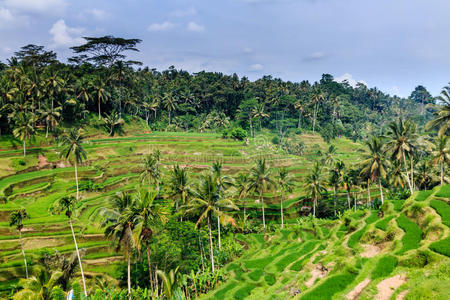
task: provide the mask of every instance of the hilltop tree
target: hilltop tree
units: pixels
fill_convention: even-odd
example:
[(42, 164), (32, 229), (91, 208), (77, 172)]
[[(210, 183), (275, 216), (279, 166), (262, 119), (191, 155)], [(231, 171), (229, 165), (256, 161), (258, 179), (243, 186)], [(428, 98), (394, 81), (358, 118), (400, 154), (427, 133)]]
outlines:
[(77, 193), (76, 194), (76, 199), (79, 200), (79, 187), (78, 178), (77, 165), (82, 163), (83, 159), (86, 159), (87, 157), (86, 153), (82, 145), (84, 141), (81, 128), (73, 128), (70, 132), (63, 135), (61, 139), (61, 144), (63, 148), (61, 154), (67, 161), (72, 155), (73, 157), (74, 166), (75, 170), (76, 188)]
[(9, 221), (9, 225), (11, 226), (15, 226), (19, 233), (19, 239), (21, 248), (22, 256), (23, 256), (25, 269), (26, 277), (28, 280), (28, 271), (27, 262), (23, 246), (22, 238), (22, 234), (21, 234), (23, 227), (23, 221), (27, 219), (29, 219), (29, 215), (27, 213), (25, 209), (22, 209), (11, 212)]
[(70, 226), (74, 242), (77, 256), (81, 273), (84, 291), (85, 296), (87, 297), (87, 293), (85, 279), (82, 264), (77, 242), (73, 227), (72, 217), (76, 209), (77, 200), (75, 197), (71, 196), (67, 196), (60, 199), (59, 200), (54, 208), (55, 213), (59, 213), (64, 212), (67, 217), (68, 217), (68, 221)]

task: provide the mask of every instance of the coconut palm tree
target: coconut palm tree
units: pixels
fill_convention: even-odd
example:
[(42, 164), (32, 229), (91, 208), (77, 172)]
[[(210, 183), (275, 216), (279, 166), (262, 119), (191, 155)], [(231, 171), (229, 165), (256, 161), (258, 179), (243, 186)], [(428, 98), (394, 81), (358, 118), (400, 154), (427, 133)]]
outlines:
[(164, 288), (164, 294), (167, 300), (168, 299), (174, 299), (175, 293), (175, 292), (178, 288), (180, 284), (180, 280), (179, 267), (176, 268), (171, 270), (167, 273), (163, 271), (159, 270), (156, 271), (156, 274), (161, 278)]
[(84, 139), (82, 135), (82, 128), (73, 128), (68, 134), (64, 134), (61, 139), (61, 144), (63, 148), (60, 154), (65, 157), (66, 160), (73, 156), (74, 167), (75, 171), (76, 187), (76, 199), (79, 200), (79, 188), (77, 168), (78, 164), (81, 164), (83, 160), (87, 158), (86, 152), (83, 148)]
[(334, 216), (336, 217), (337, 213), (336, 212), (337, 192), (338, 188), (342, 182), (343, 171), (345, 166), (343, 162), (339, 161), (337, 161), (333, 169), (330, 170), (329, 177), (329, 181), (328, 181), (331, 186), (333, 186), (334, 198)]
[(314, 107), (313, 110), (313, 134), (315, 131), (316, 124), (317, 118), (318, 108), (320, 103), (325, 99), (326, 95), (324, 91), (323, 91), (318, 87), (315, 87), (311, 96), (312, 103)]
[(62, 108), (61, 106), (55, 107), (53, 108), (45, 105), (44, 104), (43, 109), (37, 111), (40, 113), (40, 119), (45, 120), (46, 128), (46, 138), (48, 137), (48, 133), (50, 128), (53, 130), (58, 124), (59, 119), (61, 118), (61, 114)]
[(438, 136), (435, 141), (432, 154), (432, 163), (439, 166), (440, 176), (440, 185), (442, 186), (444, 183), (445, 166), (450, 164), (450, 149), (448, 146), (448, 136)]
[(104, 208), (101, 212), (103, 219), (103, 223), (102, 225), (105, 229), (104, 233), (107, 238), (112, 240), (116, 253), (122, 249), (127, 260), (127, 282), (129, 299), (131, 299), (131, 260), (132, 252), (136, 245), (136, 241), (133, 232), (136, 224), (135, 223), (136, 219), (133, 213), (132, 208), (135, 204), (133, 200), (129, 198), (127, 194), (124, 193), (110, 199), (113, 209)]
[(170, 175), (169, 184), (172, 191), (172, 195), (176, 197), (176, 211), (178, 211), (180, 204), (185, 206), (187, 198), (190, 193), (190, 189), (189, 180), (186, 168), (181, 168), (178, 164), (172, 167), (174, 168), (170, 171)]
[(263, 224), (265, 230), (265, 219), (264, 200), (263, 193), (269, 188), (273, 186), (274, 182), (271, 177), (271, 171), (268, 167), (265, 159), (258, 159), (254, 167), (250, 170), (249, 183), (249, 190), (258, 193), (259, 200), (262, 206)]
[(135, 225), (135, 240), (141, 242), (136, 244), (139, 251), (141, 243), (146, 248), (148, 263), (150, 285), (153, 293), (153, 278), (151, 266), (151, 259), (149, 242), (155, 231), (155, 227), (159, 224), (167, 221), (166, 213), (161, 205), (156, 204), (155, 200), (157, 195), (156, 191), (149, 192), (145, 189), (140, 188), (133, 196), (134, 202), (130, 207), (132, 216), (134, 217), (133, 222)]
[(152, 183), (156, 184), (156, 189), (159, 194), (159, 181), (161, 176), (160, 167), (160, 154), (159, 150), (157, 150), (145, 156), (142, 161), (141, 166), (142, 170), (140, 174), (140, 178), (143, 183), (146, 179), (148, 182), (148, 189), (150, 193)]
[(259, 121), (259, 125), (261, 131), (262, 129), (262, 119), (269, 117), (269, 113), (266, 113), (265, 110), (265, 103), (260, 103), (254, 107), (252, 111), (252, 113), (253, 117), (258, 119)]
[(213, 247), (211, 225), (211, 219), (213, 214), (217, 215), (220, 220), (224, 223), (234, 223), (234, 219), (233, 219), (221, 209), (229, 209), (238, 210), (238, 208), (231, 199), (224, 198), (219, 186), (216, 180), (212, 174), (201, 175), (200, 183), (193, 193), (192, 199), (188, 204), (188, 208), (186, 212), (192, 214), (199, 214), (200, 216), (196, 224), (196, 228), (204, 221), (206, 220), (208, 228), (210, 251), (210, 255), (212, 271), (214, 273), (215, 269)]
[(327, 151), (326, 153), (325, 151), (325, 156), (323, 160), (325, 165), (331, 165), (334, 163), (336, 152), (337, 149), (335, 145), (330, 145)]
[(404, 188), (405, 184), (405, 181), (403, 172), (401, 162), (400, 162), (396, 160), (394, 161), (393, 161), (392, 165), (388, 173), (388, 176), (390, 183), (393, 187), (400, 188)]
[(112, 111), (109, 115), (106, 115), (106, 116), (103, 120), (105, 124), (109, 129), (109, 135), (112, 136), (114, 135), (114, 131), (115, 127), (120, 126), (124, 124), (124, 121), (116, 111)]
[(59, 213), (64, 212), (67, 217), (68, 217), (68, 221), (70, 226), (74, 242), (80, 269), (84, 291), (85, 296), (87, 297), (87, 293), (84, 274), (80, 255), (76, 238), (73, 227), (72, 217), (76, 209), (77, 200), (75, 197), (71, 196), (65, 196), (67, 197), (60, 198), (57, 203), (53, 210), (57, 213)]
[(23, 221), (29, 218), (29, 216), (26, 211), (25, 209), (21, 209), (11, 212), (10, 216), (9, 225), (11, 226), (15, 226), (19, 233), (19, 238), (21, 249), (22, 255), (23, 255), (25, 270), (27, 280), (28, 278), (28, 273), (27, 262), (23, 246), (22, 237), (21, 230), (22, 232), (23, 226)]
[(44, 268), (40, 268), (37, 272), (37, 276), (33, 276), (27, 279), (23, 279), (18, 283), (24, 288), (16, 293), (14, 295), (12, 299), (33, 299), (48, 300), (52, 299), (51, 293), (54, 287), (57, 286), (59, 280), (64, 273), (60, 271), (56, 271), (50, 272)]
[(34, 135), (35, 133), (35, 129), (33, 126), (35, 118), (29, 113), (25, 113), (23, 112), (16, 115), (15, 123), (15, 127), (13, 130), (13, 136), (21, 140), (23, 144), (23, 150), (24, 158), (26, 155), (26, 141), (31, 139)]
[(389, 125), (389, 130), (388, 135), (389, 139), (386, 145), (387, 149), (392, 151), (391, 157), (393, 160), (395, 159), (403, 162), (406, 175), (407, 182), (411, 193), (413, 192), (413, 185), (410, 177), (406, 160), (408, 154), (412, 153), (415, 148), (415, 126), (411, 122), (400, 119), (396, 122), (392, 121)]
[[(236, 189), (236, 193), (238, 197), (238, 201), (240, 204), (240, 202), (247, 194), (249, 190), (249, 177), (247, 173), (239, 173), (236, 177), (234, 181), (234, 185)], [(246, 210), (245, 201), (243, 201), (243, 211), (244, 217), (246, 214)]]
[(380, 192), (381, 202), (384, 203), (383, 191), (382, 188), (381, 179), (386, 177), (386, 173), (388, 162), (385, 158), (383, 146), (383, 143), (380, 138), (373, 137), (368, 141), (366, 141), (366, 145), (368, 146), (369, 150), (369, 154), (365, 155), (365, 159), (362, 163), (362, 169), (360, 173), (362, 175), (368, 176), (372, 182), (376, 183), (378, 179), (378, 181)]
[(326, 193), (326, 183), (323, 177), (322, 172), (322, 167), (320, 163), (316, 161), (313, 168), (310, 173), (305, 179), (304, 189), (308, 196), (312, 198), (313, 202), (313, 216), (316, 217), (316, 209), (318, 202), (322, 195), (322, 193)]
[(426, 125), (426, 129), (439, 128), (438, 135), (441, 136), (446, 135), (450, 127), (450, 86), (445, 86), (441, 92), (441, 95), (436, 98), (442, 103), (436, 104), (428, 104), (427, 107), (431, 106), (437, 109), (436, 118), (430, 121)]
[(284, 218), (283, 205), (283, 201), (286, 195), (286, 193), (289, 193), (293, 191), (294, 183), (294, 177), (290, 174), (289, 174), (287, 169), (286, 168), (282, 168), (278, 170), (278, 171), (276, 184), (277, 188), (281, 193), (280, 205), (281, 221), (282, 228), (284, 228)]
[(352, 182), (353, 182), (349, 171), (348, 170), (346, 170), (342, 177), (342, 181), (347, 194), (348, 209), (350, 210), (351, 208), (351, 194)]
[(162, 98), (162, 105), (167, 111), (168, 112), (169, 124), (171, 124), (171, 115), (173, 111), (175, 111), (177, 104), (176, 105), (177, 100), (175, 96), (172, 91), (165, 93)]
[(110, 96), (107, 90), (106, 89), (106, 83), (99, 77), (93, 82), (93, 86), (92, 89), (96, 99), (97, 99), (98, 109), (98, 119), (101, 120), (101, 102), (106, 102), (109, 96)]

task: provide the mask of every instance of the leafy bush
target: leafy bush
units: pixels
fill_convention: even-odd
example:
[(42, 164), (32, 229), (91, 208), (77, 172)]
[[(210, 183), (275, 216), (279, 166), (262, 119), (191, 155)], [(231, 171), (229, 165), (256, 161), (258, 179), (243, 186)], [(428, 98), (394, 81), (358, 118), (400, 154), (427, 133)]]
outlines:
[(231, 130), (230, 135), (232, 138), (243, 141), (248, 135), (247, 136), (247, 131), (243, 129), (240, 127), (236, 127)]
[(437, 212), (441, 217), (443, 225), (444, 224), (450, 227), (450, 205), (445, 202), (440, 200), (432, 199), (430, 202), (430, 206), (437, 211)]
[(405, 231), (405, 233), (402, 239), (403, 247), (397, 254), (403, 254), (407, 251), (413, 249), (417, 249), (421, 240), (422, 236), (422, 232), (416, 223), (413, 222), (404, 215), (403, 214), (397, 218), (397, 223), (399, 227)]
[(425, 266), (431, 262), (432, 258), (429, 251), (427, 250), (425, 251), (416, 251), (414, 252), (405, 259), (400, 262), (401, 266), (412, 267), (421, 268)]
[(434, 251), (443, 255), (450, 257), (450, 237), (446, 237), (448, 238), (438, 241), (432, 243), (429, 248)]
[(376, 279), (378, 278), (385, 277), (392, 273), (392, 272), (395, 268), (396, 267), (398, 262), (397, 258), (393, 256), (388, 255), (383, 257), (378, 261), (376, 266), (374, 270), (372, 271), (371, 276), (372, 279)]
[(272, 139), (272, 143), (276, 145), (280, 144), (281, 138), (280, 140), (279, 136), (274, 136)]

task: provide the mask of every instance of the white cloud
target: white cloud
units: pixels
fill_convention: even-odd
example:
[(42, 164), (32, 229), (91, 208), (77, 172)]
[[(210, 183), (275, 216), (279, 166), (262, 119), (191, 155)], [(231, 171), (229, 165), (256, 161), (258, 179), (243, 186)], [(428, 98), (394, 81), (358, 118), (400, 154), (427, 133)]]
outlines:
[(303, 61), (316, 61), (321, 60), (327, 57), (327, 54), (325, 52), (319, 51), (317, 51), (310, 54), (303, 58)]
[(103, 20), (107, 19), (110, 15), (107, 11), (99, 9), (97, 9), (93, 8), (95, 9), (90, 9), (85, 12), (92, 17), (97, 20)]
[(261, 64), (254, 64), (250, 66), (250, 69), (253, 71), (259, 71), (263, 70), (264, 66)]
[(60, 13), (66, 8), (67, 4), (65, 0), (4, 0), (2, 4), (9, 9), (18, 11), (22, 12), (39, 13)]
[(187, 30), (193, 32), (201, 32), (205, 31), (205, 27), (194, 22), (189, 22), (187, 26)]
[(6, 8), (2, 7), (0, 7), (0, 28), (5, 27), (6, 27), (11, 24), (14, 20), (14, 18), (10, 10)]
[(194, 8), (192, 7), (185, 10), (178, 10), (172, 11), (169, 15), (173, 17), (181, 17), (192, 16), (197, 14), (197, 10)]
[(244, 53), (249, 54), (253, 53), (253, 50), (251, 48), (247, 47), (246, 46), (243, 50)]
[(335, 81), (338, 82), (342, 82), (347, 81), (349, 85), (355, 88), (357, 85), (357, 83), (361, 83), (367, 86), (369, 85), (363, 80), (358, 80), (360, 81), (355, 80), (351, 74), (347, 73), (344, 74), (340, 76), (335, 78)]
[(170, 22), (166, 21), (162, 23), (154, 23), (147, 27), (148, 31), (154, 32), (161, 31), (166, 31), (170, 30), (175, 27), (175, 24), (174, 24)]
[(84, 40), (80, 36), (84, 30), (81, 28), (68, 27), (63, 19), (59, 19), (56, 23), (55, 22), (49, 32), (52, 36), (53, 42), (51, 46), (54, 48), (67, 47), (73, 46), (81, 44)]

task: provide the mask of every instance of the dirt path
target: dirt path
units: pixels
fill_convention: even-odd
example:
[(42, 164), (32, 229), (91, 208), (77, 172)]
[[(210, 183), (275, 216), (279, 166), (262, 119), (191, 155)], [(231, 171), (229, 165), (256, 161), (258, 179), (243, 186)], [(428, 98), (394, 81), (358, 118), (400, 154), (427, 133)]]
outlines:
[(379, 246), (371, 245), (364, 245), (362, 246), (366, 249), (365, 250), (361, 255), (361, 257), (369, 258), (373, 257), (377, 255), (381, 252), (381, 248), (377, 247)]
[(322, 278), (326, 276), (329, 272), (329, 270), (325, 270), (322, 265), (318, 264), (319, 265), (315, 265), (314, 269), (310, 272), (311, 276), (311, 278), (306, 281), (305, 284), (307, 287), (311, 287), (315, 282), (318, 278)]
[(86, 260), (84, 260), (87, 264), (92, 265), (103, 265), (114, 262), (115, 261), (123, 260), (123, 257), (121, 256), (115, 256), (113, 257), (108, 257), (96, 259)]
[(403, 300), (409, 291), (410, 290), (406, 290), (401, 292), (397, 295), (396, 300)]
[(47, 165), (48, 165), (48, 159), (44, 156), (43, 155), (39, 155), (38, 158), (38, 168), (42, 168)]
[(397, 275), (390, 278), (388, 278), (382, 281), (377, 285), (378, 293), (375, 297), (374, 299), (377, 300), (389, 300), (394, 293), (396, 289), (406, 282), (406, 277), (403, 273), (402, 275)]
[(347, 294), (346, 299), (349, 300), (354, 300), (358, 299), (358, 298), (364, 289), (368, 286), (371, 281), (370, 279), (366, 278), (356, 286), (355, 287), (351, 292)]

